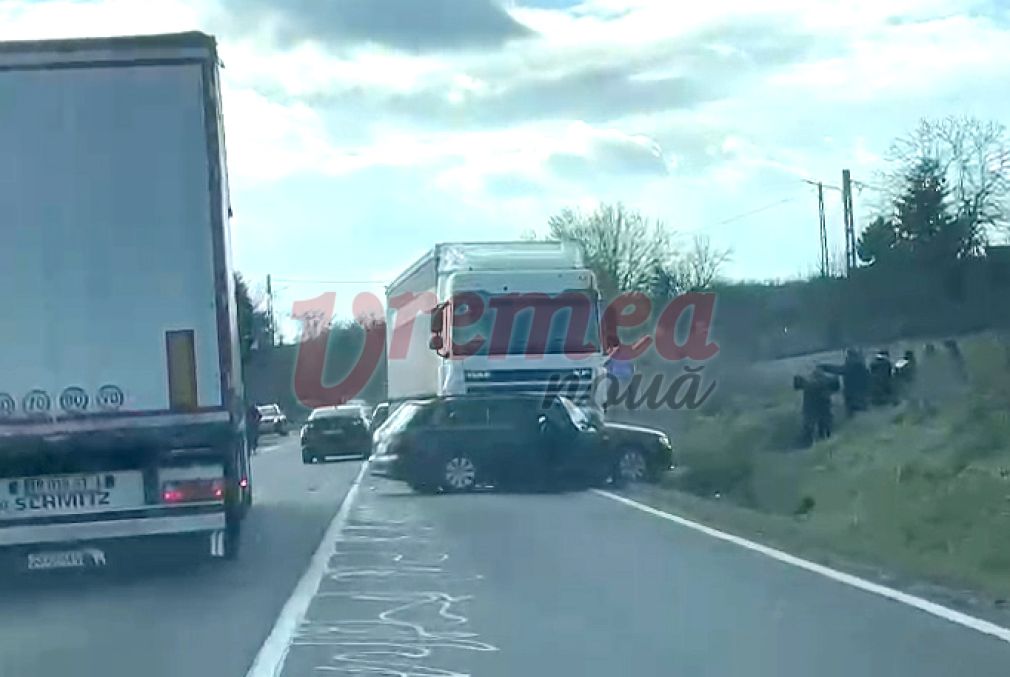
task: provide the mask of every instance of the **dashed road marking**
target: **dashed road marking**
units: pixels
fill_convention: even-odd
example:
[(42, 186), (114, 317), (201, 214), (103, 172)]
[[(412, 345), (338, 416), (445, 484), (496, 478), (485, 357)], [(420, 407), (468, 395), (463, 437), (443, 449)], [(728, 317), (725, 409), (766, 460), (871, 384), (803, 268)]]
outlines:
[(271, 631), (258, 652), (245, 677), (277, 677), (281, 672), (295, 633), (303, 619), (313, 598), (318, 590), (338, 538), (347, 521), (351, 509), (369, 465), (365, 462), (343, 500), (336, 514), (326, 530), (306, 570), (279, 614)]

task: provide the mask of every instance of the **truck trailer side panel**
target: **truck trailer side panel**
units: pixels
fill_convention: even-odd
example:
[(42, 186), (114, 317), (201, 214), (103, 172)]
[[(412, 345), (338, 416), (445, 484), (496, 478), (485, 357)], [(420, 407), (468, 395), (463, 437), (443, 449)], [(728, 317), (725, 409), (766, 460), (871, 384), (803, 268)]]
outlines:
[[(426, 397), (432, 395), (433, 385), (438, 381), (441, 358), (429, 347), (431, 310), (437, 304), (438, 252), (437, 248), (424, 256), (387, 288), (387, 398), (394, 402), (413, 397)], [(398, 311), (394, 306), (399, 300), (412, 298), (417, 299)]]
[[(206, 67), (198, 60), (138, 62), (134, 61), (68, 65), (55, 58), (51, 65), (0, 67), (0, 211), (4, 216), (0, 257), (6, 288), (0, 303), (0, 396), (13, 411), (1, 412), (7, 419), (29, 417), (47, 396), (53, 415), (72, 407), (90, 414), (113, 408), (124, 414), (219, 408), (225, 405), (222, 374), (232, 356), (223, 354), (218, 311), (221, 271), (215, 272), (213, 200), (209, 196), (210, 176), (208, 140)], [(176, 402), (170, 398), (171, 370), (175, 370)], [(110, 401), (110, 385), (122, 393), (122, 402)], [(169, 354), (190, 356), (170, 366)], [(37, 62), (46, 62), (45, 53), (32, 55)]]

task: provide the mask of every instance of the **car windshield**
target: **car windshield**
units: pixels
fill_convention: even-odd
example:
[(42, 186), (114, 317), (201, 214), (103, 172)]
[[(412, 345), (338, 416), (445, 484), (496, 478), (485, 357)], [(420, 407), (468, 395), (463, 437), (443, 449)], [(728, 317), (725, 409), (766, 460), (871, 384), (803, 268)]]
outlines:
[(389, 432), (399, 432), (405, 429), (415, 418), (421, 411), (422, 407), (415, 403), (406, 403), (396, 409), (381, 427), (382, 430)]
[(1010, 677), (1010, 0), (0, 0), (0, 677), (569, 677)]

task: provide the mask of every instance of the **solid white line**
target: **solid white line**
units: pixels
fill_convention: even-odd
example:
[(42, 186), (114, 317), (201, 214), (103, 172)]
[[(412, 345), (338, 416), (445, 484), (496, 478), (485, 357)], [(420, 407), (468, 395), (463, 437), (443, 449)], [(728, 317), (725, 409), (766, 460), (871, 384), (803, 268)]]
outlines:
[(848, 586), (878, 595), (1006, 642), (1010, 642), (1010, 629), (966, 614), (916, 596), (891, 588), (803, 559), (782, 551), (739, 537), (658, 509), (608, 491), (596, 489), (594, 493), (652, 515), (761, 554), (781, 562), (825, 577)]
[(327, 528), (306, 570), (279, 614), (271, 631), (261, 647), (245, 677), (276, 677), (280, 674), (293, 638), (308, 609), (312, 599), (318, 590), (333, 551), (333, 546), (346, 523), (352, 506), (369, 464), (366, 460), (343, 500), (338, 511)]

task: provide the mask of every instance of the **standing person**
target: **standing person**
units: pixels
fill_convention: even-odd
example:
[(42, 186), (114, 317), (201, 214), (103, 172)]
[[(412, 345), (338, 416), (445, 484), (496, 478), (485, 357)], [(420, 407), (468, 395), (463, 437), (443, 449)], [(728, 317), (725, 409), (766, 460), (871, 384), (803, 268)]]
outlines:
[(246, 415), (246, 429), (247, 443), (251, 454), (255, 453), (258, 445), (259, 431), (260, 423), (262, 416), (257, 406), (251, 404)]
[(888, 350), (880, 350), (874, 357), (869, 367), (870, 375), (870, 395), (871, 403), (875, 406), (881, 406), (894, 403), (893, 372), (893, 367)]
[(851, 417), (856, 412), (865, 410), (867, 405), (867, 399), (870, 383), (870, 373), (866, 366), (862, 353), (854, 348), (850, 348), (845, 351), (845, 356), (843, 364), (826, 364), (818, 365), (819, 369), (825, 373), (842, 377), (842, 392), (847, 415)]
[(941, 363), (942, 359), (933, 343), (927, 343), (923, 352), (923, 358), (917, 369), (917, 376), (913, 384), (914, 400), (916, 405), (928, 413), (935, 413), (936, 405), (939, 397), (946, 389), (946, 377), (944, 368)]
[(900, 397), (911, 397), (917, 377), (918, 367), (914, 351), (912, 350), (905, 350), (903, 358), (895, 363), (893, 372), (894, 378), (895, 389)]
[(817, 368), (807, 377), (798, 376), (794, 378), (794, 388), (803, 391), (802, 403), (803, 441), (804, 446), (810, 446), (816, 439), (826, 439), (831, 436), (833, 428), (833, 421), (831, 395), (839, 390), (838, 379), (821, 369)]

